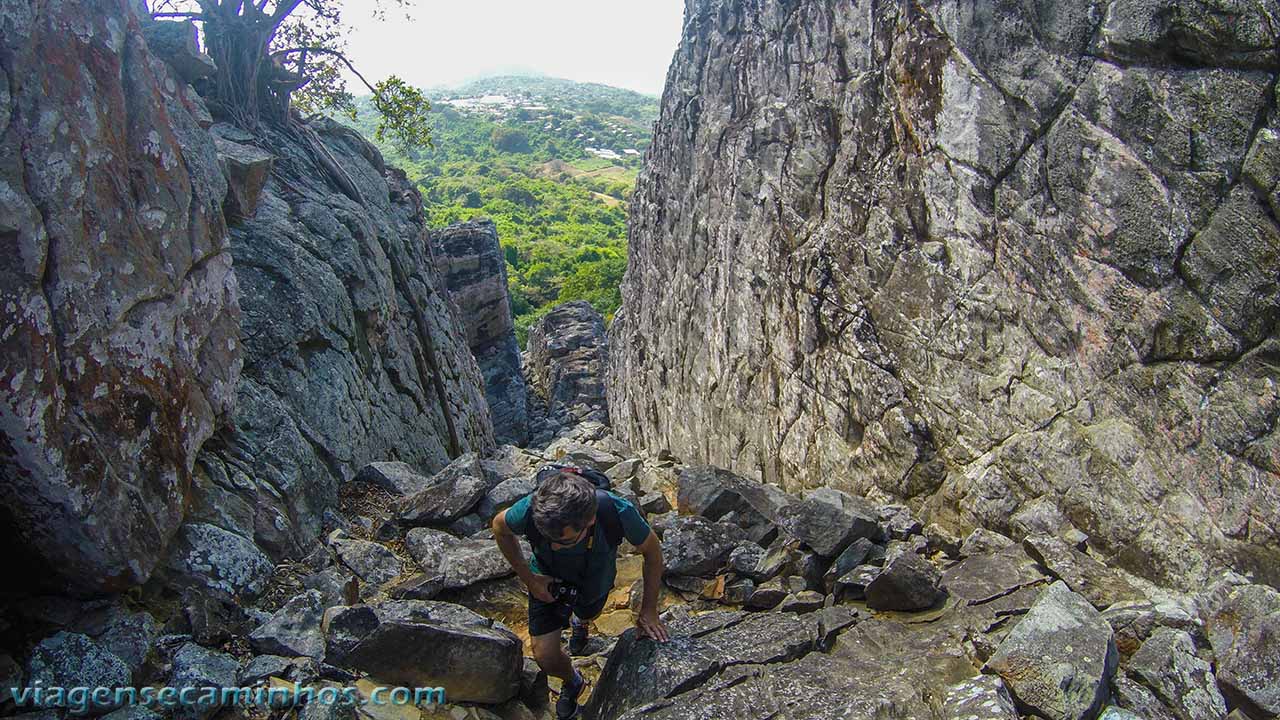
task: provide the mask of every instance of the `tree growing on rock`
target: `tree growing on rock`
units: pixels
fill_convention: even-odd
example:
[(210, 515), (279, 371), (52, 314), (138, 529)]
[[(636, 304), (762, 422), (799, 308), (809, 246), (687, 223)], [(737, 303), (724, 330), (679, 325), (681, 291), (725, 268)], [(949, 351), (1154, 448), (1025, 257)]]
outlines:
[[(153, 0), (150, 8), (153, 19), (179, 18), (193, 20), (200, 28), (207, 51), (218, 67), (205, 93), (214, 112), (251, 131), (263, 120), (279, 125), (289, 123), (291, 109), (305, 115), (336, 111), (354, 119), (357, 110), (353, 99), (340, 73), (345, 66), (371, 93), (380, 121), (375, 133), (379, 142), (388, 136), (404, 146), (427, 145), (431, 140), (426, 115), (429, 105), (422, 93), (394, 75), (375, 84), (365, 79), (345, 54), (345, 28), (341, 18), (342, 0)], [(411, 0), (378, 0), (373, 13), (379, 18), (392, 9), (403, 10)]]

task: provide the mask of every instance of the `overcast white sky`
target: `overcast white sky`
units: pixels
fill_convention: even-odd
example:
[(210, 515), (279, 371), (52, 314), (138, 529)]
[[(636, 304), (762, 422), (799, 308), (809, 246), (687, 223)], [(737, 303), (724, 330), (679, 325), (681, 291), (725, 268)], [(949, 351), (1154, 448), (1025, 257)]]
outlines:
[[(373, 0), (348, 0), (343, 20), (351, 29), (348, 52), (364, 76), (375, 82), (393, 73), (420, 87), (450, 85), (487, 75), (533, 72), (585, 82), (598, 82), (659, 96), (680, 35), (684, 0), (415, 0), (408, 22), (402, 12), (389, 11), (386, 23), (372, 20), (368, 10)], [(349, 87), (353, 92), (362, 93), (356, 86)]]

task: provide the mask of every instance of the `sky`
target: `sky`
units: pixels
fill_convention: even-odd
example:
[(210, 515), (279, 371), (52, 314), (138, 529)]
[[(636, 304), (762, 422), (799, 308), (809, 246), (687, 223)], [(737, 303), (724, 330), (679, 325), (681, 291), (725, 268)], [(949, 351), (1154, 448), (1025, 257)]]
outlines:
[[(410, 20), (406, 20), (402, 11), (390, 10), (384, 23), (370, 17), (373, 0), (347, 0), (343, 22), (350, 27), (347, 53), (364, 76), (374, 83), (393, 73), (419, 87), (447, 86), (494, 74), (541, 74), (620, 87), (660, 96), (668, 66), (680, 38), (684, 0), (411, 0)], [(349, 88), (358, 95), (364, 91), (349, 82)]]

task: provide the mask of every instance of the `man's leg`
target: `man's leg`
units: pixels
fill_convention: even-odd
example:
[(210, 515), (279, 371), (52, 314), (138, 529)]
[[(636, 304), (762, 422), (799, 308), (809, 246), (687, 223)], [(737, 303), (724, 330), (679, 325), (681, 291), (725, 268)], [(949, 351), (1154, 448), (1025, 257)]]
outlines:
[(569, 650), (572, 655), (583, 655), (587, 649), (589, 638), (588, 623), (600, 615), (608, 598), (607, 594), (589, 603), (575, 605), (571, 619), (571, 634), (569, 644)]
[(549, 675), (567, 681), (573, 678), (573, 671), (571, 660), (561, 647), (561, 636), (563, 629), (569, 625), (570, 608), (560, 603), (546, 603), (528, 596), (528, 625), (534, 657), (541, 668)]
[(573, 676), (573, 669), (570, 657), (564, 650), (561, 644), (561, 631), (557, 631), (531, 637), (533, 653), (536, 661), (543, 671), (549, 675), (559, 678), (563, 681), (569, 681)]
[(544, 603), (529, 595), (529, 628), (532, 648), (536, 662), (549, 675), (562, 679), (560, 695), (556, 703), (556, 715), (559, 720), (566, 720), (577, 717), (579, 710), (578, 701), (585, 686), (585, 680), (573, 667), (569, 657), (560, 645), (562, 631), (569, 623), (571, 609), (566, 605), (558, 603)]

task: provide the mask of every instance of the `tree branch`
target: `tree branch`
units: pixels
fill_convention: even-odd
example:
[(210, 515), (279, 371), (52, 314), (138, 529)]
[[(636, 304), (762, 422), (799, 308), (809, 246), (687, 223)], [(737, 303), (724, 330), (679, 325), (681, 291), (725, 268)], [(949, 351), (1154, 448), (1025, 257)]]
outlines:
[(205, 15), (201, 12), (162, 12), (151, 14), (151, 17), (156, 19), (163, 18), (191, 18), (204, 19)]
[(341, 52), (328, 48), (315, 46), (291, 48), (274, 52), (268, 56), (273, 59), (287, 55), (301, 53), (314, 53), (332, 56), (341, 61), (353, 75), (376, 96), (378, 91), (354, 66), (350, 60)]

